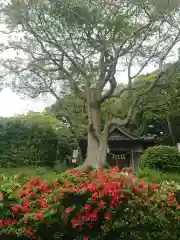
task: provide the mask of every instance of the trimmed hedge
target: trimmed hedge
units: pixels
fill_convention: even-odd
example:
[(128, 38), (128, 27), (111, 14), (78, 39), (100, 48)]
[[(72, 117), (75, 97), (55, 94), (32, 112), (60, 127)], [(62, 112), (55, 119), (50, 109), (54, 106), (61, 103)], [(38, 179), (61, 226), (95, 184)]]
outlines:
[(54, 240), (53, 239), (66, 240), (107, 240), (111, 239), (118, 240), (130, 240), (134, 239), (143, 240), (152, 239), (171, 240), (175, 240), (179, 239), (180, 233), (180, 205), (176, 195), (168, 189), (161, 194), (160, 187), (156, 184), (149, 184), (142, 180), (138, 179), (129, 172), (128, 176), (116, 168), (108, 170), (93, 170), (89, 168), (88, 172), (84, 173), (74, 170), (70, 170), (62, 174), (58, 181), (54, 182), (42, 182), (38, 179), (32, 179), (20, 189), (16, 190), (11, 198), (5, 192), (1, 200), (2, 210), (0, 213), (0, 229), (2, 234), (4, 233), (19, 236), (24, 240), (26, 236), (30, 239)]
[(0, 127), (0, 167), (4, 168), (5, 167), (16, 167), (29, 165), (36, 166), (41, 166), (43, 165), (48, 166), (52, 166), (55, 164), (57, 152), (58, 138), (56, 134), (53, 130), (51, 126), (47, 126), (45, 127), (41, 125), (36, 122), (18, 120), (14, 119), (13, 120), (9, 119), (8, 121), (1, 122)]
[(46, 166), (53, 167), (57, 163), (61, 163), (66, 161), (67, 157), (72, 155), (74, 144), (71, 142), (66, 134), (62, 135), (59, 131), (59, 122), (55, 119), (53, 117), (34, 113), (29, 115), (19, 116), (12, 118), (0, 118), (0, 168), (28, 166)]
[(139, 164), (140, 168), (148, 168), (165, 172), (180, 172), (180, 152), (179, 154), (177, 147), (163, 146), (159, 145), (161, 146), (156, 146), (148, 148), (140, 158), (139, 160)]

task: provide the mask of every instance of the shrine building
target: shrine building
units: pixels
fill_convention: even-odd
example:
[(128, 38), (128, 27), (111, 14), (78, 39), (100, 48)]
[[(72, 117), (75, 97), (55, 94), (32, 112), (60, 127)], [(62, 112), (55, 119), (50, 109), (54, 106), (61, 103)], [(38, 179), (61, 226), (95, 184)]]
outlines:
[[(137, 169), (138, 167), (138, 161), (144, 150), (151, 146), (155, 145), (155, 139), (153, 138), (144, 137), (140, 137), (124, 128), (113, 126), (112, 126), (109, 131), (108, 139), (107, 160), (108, 163), (110, 167), (118, 167), (121, 169), (125, 167), (132, 167), (133, 171)], [(85, 138), (79, 141), (83, 159), (87, 158), (86, 157), (87, 147), (87, 139)]]

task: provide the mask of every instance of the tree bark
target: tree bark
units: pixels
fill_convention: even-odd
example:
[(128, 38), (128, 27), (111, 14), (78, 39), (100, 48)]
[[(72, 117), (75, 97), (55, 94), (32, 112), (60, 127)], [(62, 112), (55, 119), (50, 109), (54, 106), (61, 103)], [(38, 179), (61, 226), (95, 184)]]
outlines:
[(87, 149), (87, 158), (85, 162), (85, 165), (97, 166), (97, 162), (100, 139), (101, 123), (101, 115), (100, 108), (99, 104), (92, 104), (89, 106), (88, 113), (88, 117), (89, 121), (88, 130)]
[(96, 166), (97, 168), (97, 160), (99, 145), (99, 143), (91, 131), (88, 131), (88, 139), (87, 154), (87, 159), (85, 160), (85, 164), (87, 165)]
[(97, 168), (102, 168), (106, 166), (108, 141), (109, 126), (110, 125), (106, 124), (102, 133), (101, 132), (101, 115), (100, 106), (97, 104), (90, 108), (90, 112), (89, 112), (92, 122), (91, 121), (93, 128), (88, 128), (88, 139), (87, 154), (87, 158), (84, 164), (84, 165), (88, 166), (87, 165), (93, 166)]
[(97, 164), (99, 168), (102, 168), (106, 166), (107, 162), (107, 156), (108, 140), (109, 126), (105, 126), (104, 130), (101, 136), (99, 146), (97, 160)]

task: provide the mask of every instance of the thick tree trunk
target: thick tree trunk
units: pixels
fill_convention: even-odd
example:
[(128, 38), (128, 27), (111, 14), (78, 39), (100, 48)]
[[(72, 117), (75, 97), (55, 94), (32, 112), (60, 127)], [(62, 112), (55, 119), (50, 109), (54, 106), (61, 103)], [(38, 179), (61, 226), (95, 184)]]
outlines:
[(85, 162), (86, 165), (96, 166), (97, 168), (97, 160), (99, 147), (99, 143), (91, 131), (88, 131), (88, 141), (87, 146), (88, 144), (87, 149), (87, 158)]
[(109, 128), (105, 126), (103, 133), (102, 133), (99, 145), (97, 160), (97, 165), (98, 163), (99, 168), (102, 168), (106, 166), (107, 162), (107, 156), (108, 140), (108, 136)]
[(100, 118), (101, 116), (100, 107), (97, 106), (92, 108), (91, 107), (90, 111), (92, 123), (94, 129), (94, 133), (92, 130), (93, 129), (88, 129), (88, 139), (87, 154), (87, 158), (84, 164), (84, 165), (88, 166), (87, 165), (95, 166), (97, 168), (101, 168), (105, 166), (106, 166), (107, 155), (108, 139), (108, 133), (109, 129), (108, 126), (105, 126), (104, 130), (101, 134), (101, 125)]
[(101, 118), (100, 106), (98, 105), (94, 105), (94, 106), (89, 108), (88, 114), (89, 122), (88, 131), (87, 156), (86, 164), (94, 166), (95, 165), (97, 165), (97, 160), (99, 145), (99, 141), (98, 136), (100, 135), (101, 127), (100, 116)]

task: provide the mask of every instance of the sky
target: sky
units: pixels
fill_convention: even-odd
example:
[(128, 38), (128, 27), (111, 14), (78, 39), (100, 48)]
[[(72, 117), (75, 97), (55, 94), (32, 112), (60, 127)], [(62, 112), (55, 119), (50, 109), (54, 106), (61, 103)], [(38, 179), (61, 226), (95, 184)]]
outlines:
[(43, 111), (46, 106), (50, 104), (51, 103), (45, 100), (37, 100), (23, 99), (19, 96), (11, 91), (11, 89), (7, 88), (5, 90), (4, 88), (0, 94), (0, 116), (6, 117), (10, 117), (16, 115), (27, 113), (29, 111), (34, 111), (39, 112)]
[[(24, 114), (30, 111), (40, 112), (44, 110), (45, 107), (50, 105), (53, 103), (54, 99), (50, 98), (37, 99), (33, 100), (29, 99), (25, 99), (20, 96), (12, 91), (10, 88), (4, 88), (0, 93), (0, 116), (7, 117), (9, 117), (17, 115)], [(8, 37), (1, 33), (0, 34), (0, 44), (2, 43), (6, 43)], [(12, 50), (8, 51), (3, 55), (1, 53), (1, 56), (6, 57), (5, 55), (9, 56), (10, 55), (13, 59), (13, 51)], [(2, 31), (6, 30), (6, 28), (5, 24), (0, 24), (0, 31)]]

